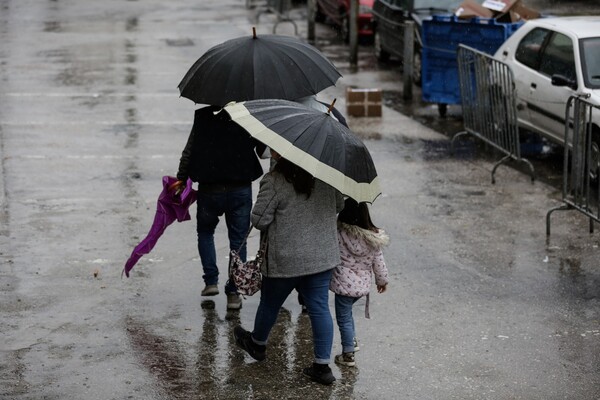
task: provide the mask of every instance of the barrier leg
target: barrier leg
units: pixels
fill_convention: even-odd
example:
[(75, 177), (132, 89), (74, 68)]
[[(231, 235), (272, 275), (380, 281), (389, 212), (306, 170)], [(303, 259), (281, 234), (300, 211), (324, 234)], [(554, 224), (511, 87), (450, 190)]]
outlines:
[(534, 183), (535, 179), (535, 174), (533, 165), (529, 161), (529, 160), (522, 158), (520, 158), (519, 161), (526, 163), (529, 168), (531, 177), (531, 180), (532, 184)]
[(498, 167), (509, 159), (513, 157), (510, 154), (504, 157), (494, 165), (493, 169), (491, 174), (492, 180), (491, 179), (492, 184), (495, 184), (495, 174), (496, 170)]
[(564, 204), (564, 205), (550, 209), (547, 213), (546, 218), (546, 232), (547, 236), (550, 236), (550, 217), (552, 212), (559, 210), (568, 210), (571, 208), (568, 204)]
[(470, 132), (464, 131), (462, 131), (457, 133), (452, 137), (451, 142), (451, 150), (450, 150), (452, 155), (454, 155), (454, 142), (457, 137), (466, 135)]

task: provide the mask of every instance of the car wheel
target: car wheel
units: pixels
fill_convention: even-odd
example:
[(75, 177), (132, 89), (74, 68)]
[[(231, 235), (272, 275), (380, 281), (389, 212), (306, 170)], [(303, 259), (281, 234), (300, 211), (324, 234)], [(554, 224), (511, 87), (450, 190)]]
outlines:
[(415, 49), (413, 57), (413, 83), (418, 86), (421, 87), (422, 83), (422, 55), (420, 47), (419, 49)]
[(381, 43), (381, 38), (379, 33), (375, 29), (374, 36), (374, 43), (373, 41), (375, 55), (377, 59), (378, 60), (384, 62), (389, 60), (390, 56), (390, 54), (383, 49)]

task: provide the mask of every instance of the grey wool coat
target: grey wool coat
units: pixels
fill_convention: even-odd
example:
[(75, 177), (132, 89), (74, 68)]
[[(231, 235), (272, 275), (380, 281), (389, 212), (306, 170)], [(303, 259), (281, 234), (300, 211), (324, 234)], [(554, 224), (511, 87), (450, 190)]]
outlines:
[(297, 194), (291, 183), (287, 182), (282, 174), (276, 171), (265, 174), (261, 180), (256, 202), (252, 210), (251, 219), (253, 226), (268, 234), (267, 262), (261, 270), (265, 276), (275, 278), (287, 278), (313, 274), (332, 269), (340, 263), (340, 253), (337, 235), (337, 213), (343, 209), (344, 201), (342, 194), (331, 186), (319, 180), (315, 181), (314, 189), (309, 198), (304, 194)]

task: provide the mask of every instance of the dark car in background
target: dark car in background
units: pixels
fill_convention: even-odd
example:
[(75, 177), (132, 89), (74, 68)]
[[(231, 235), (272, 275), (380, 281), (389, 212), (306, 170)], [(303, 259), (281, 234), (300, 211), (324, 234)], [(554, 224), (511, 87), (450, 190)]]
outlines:
[(407, 21), (415, 22), (413, 70), (413, 80), (416, 85), (421, 85), (421, 56), (422, 42), (421, 33), (422, 21), (434, 15), (448, 15), (453, 13), (463, 0), (375, 0), (372, 8), (373, 19), (374, 49), (377, 60), (386, 61), (391, 57), (399, 58), (403, 63), (404, 45), (404, 27)]
[[(317, 21), (322, 22), (329, 22), (339, 29), (341, 37), (347, 42), (349, 41), (350, 22), (349, 18), (350, 14), (350, 0), (317, 0)], [(358, 18), (357, 22), (358, 38), (364, 40), (371, 40), (373, 35), (372, 24), (372, 9), (374, 0), (359, 0)]]

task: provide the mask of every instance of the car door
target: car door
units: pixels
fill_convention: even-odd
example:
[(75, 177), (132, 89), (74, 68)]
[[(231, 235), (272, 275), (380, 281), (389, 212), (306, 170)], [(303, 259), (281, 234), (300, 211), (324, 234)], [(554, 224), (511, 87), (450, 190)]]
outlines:
[(529, 107), (532, 121), (544, 135), (560, 143), (564, 142), (565, 111), (567, 102), (570, 96), (575, 94), (575, 90), (566, 86), (552, 86), (552, 76), (557, 74), (577, 83), (577, 74), (575, 60), (575, 42), (567, 35), (557, 32), (553, 32), (546, 42), (541, 55), (538, 74), (531, 77), (531, 97)]
[[(534, 91), (537, 87), (540, 73), (538, 71), (542, 50), (547, 40), (551, 33), (549, 30), (541, 28), (535, 28), (523, 36), (516, 46), (514, 53), (514, 59), (510, 57), (504, 61), (509, 63), (512, 70), (515, 84), (517, 101), (517, 115), (520, 126), (529, 130), (536, 132), (541, 133), (533, 122), (531, 114), (531, 108), (539, 107), (539, 101), (534, 101)], [(503, 49), (503, 57), (505, 57), (513, 51), (509, 48)]]

